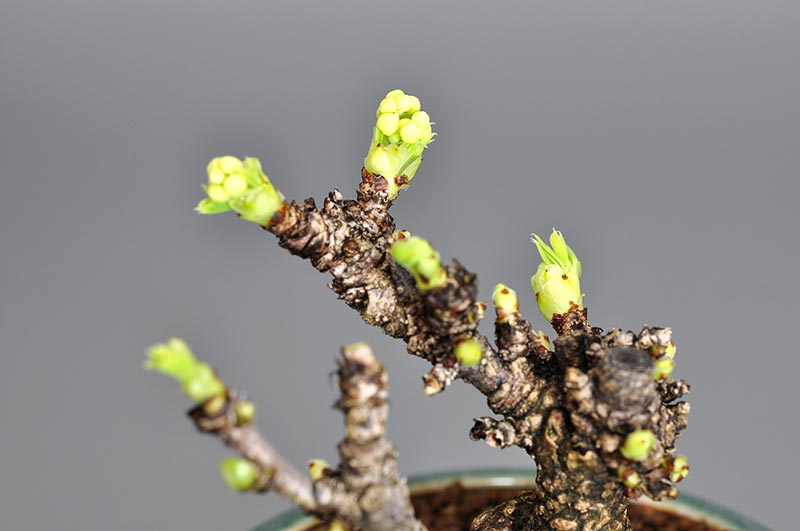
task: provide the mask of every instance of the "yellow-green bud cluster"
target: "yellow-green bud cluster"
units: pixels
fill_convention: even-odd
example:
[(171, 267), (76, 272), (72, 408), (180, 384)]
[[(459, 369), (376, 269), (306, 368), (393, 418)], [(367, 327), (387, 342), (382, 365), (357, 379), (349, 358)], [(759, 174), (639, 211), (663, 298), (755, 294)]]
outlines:
[(519, 303), (516, 291), (504, 284), (498, 283), (495, 287), (492, 297), (492, 302), (496, 310), (498, 322), (504, 322), (511, 315), (519, 312)]
[(439, 254), (425, 239), (415, 236), (404, 239), (395, 240), (391, 246), (390, 252), (394, 260), (414, 276), (417, 288), (420, 292), (429, 290), (444, 284), (446, 280), (446, 274), (441, 265)]
[(208, 197), (200, 202), (196, 208), (198, 212), (205, 214), (214, 214), (232, 210), (238, 213), (242, 218), (265, 227), (284, 203), (284, 197), (274, 187), (263, 171), (257, 158), (248, 158), (241, 160), (232, 156), (223, 156), (212, 159), (207, 167), (208, 181), (204, 188)]
[(458, 340), (457, 341), (454, 350), (454, 354), (458, 362), (464, 365), (471, 366), (477, 365), (481, 361), (483, 353), (483, 349), (480, 342), (472, 338), (463, 338)]
[(620, 449), (621, 454), (626, 458), (635, 461), (641, 461), (645, 459), (656, 446), (656, 436), (649, 430), (645, 429), (641, 429), (633, 432), (628, 435), (623, 445)]
[(406, 94), (402, 90), (396, 89), (389, 92), (381, 102), (376, 113), (376, 124), (373, 131), (373, 137), (370, 149), (364, 163), (365, 167), (371, 174), (384, 176), (389, 184), (390, 197), (395, 197), (400, 188), (405, 188), (407, 184), (398, 185), (394, 179), (404, 174), (409, 181), (413, 178), (421, 162), (422, 152), (433, 139), (432, 125), (428, 113), (421, 110), (419, 98)]
[(208, 364), (197, 360), (185, 342), (177, 338), (172, 338), (166, 343), (155, 345), (148, 350), (144, 367), (149, 370), (156, 370), (176, 380), (187, 396), (196, 402), (200, 403), (208, 401), (213, 398), (224, 397), (226, 391), (225, 387)]
[(258, 467), (249, 460), (239, 457), (230, 457), (223, 460), (220, 467), (220, 471), (224, 481), (231, 489), (239, 491), (245, 491), (253, 489), (256, 485), (260, 474)]
[(573, 304), (579, 309), (583, 308), (581, 291), (580, 287), (581, 265), (574, 252), (566, 243), (561, 233), (554, 229), (550, 237), (550, 247), (538, 235), (534, 234), (532, 240), (536, 246), (542, 260), (535, 274), (531, 279), (531, 286), (541, 313), (551, 323), (554, 315), (567, 313)]

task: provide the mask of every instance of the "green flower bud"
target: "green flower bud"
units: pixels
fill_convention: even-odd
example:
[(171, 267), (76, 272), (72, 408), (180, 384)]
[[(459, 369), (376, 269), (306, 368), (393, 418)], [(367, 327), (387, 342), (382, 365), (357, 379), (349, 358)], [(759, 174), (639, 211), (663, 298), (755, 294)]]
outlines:
[(260, 474), (258, 467), (249, 460), (239, 457), (228, 457), (222, 461), (220, 469), (222, 477), (225, 482), (231, 489), (239, 491), (245, 491), (253, 489), (255, 486)]
[[(420, 109), (419, 99), (414, 96), (404, 94), (401, 90), (396, 89), (389, 92), (381, 102), (376, 113), (376, 122), (371, 146), (364, 163), (365, 169), (374, 175), (383, 176), (389, 185), (389, 195), (392, 199), (414, 176), (421, 162), (422, 152), (433, 139), (433, 135), (429, 115)], [(407, 180), (398, 180), (399, 176), (405, 176)], [(401, 188), (398, 182), (403, 183)]]
[(212, 184), (206, 189), (207, 194), (211, 200), (220, 203), (226, 203), (230, 198), (222, 185), (216, 184)]
[(284, 203), (284, 199), (282, 195), (270, 187), (262, 186), (251, 191), (247, 194), (230, 201), (229, 205), (235, 211), (245, 220), (264, 226), (268, 225), (277, 211), (281, 208)]
[(656, 361), (654, 371), (654, 379), (657, 381), (663, 380), (671, 375), (673, 371), (675, 366), (675, 362), (671, 359), (665, 356)]
[(569, 311), (572, 304), (576, 305), (578, 309), (583, 309), (582, 294), (580, 288), (581, 265), (572, 249), (567, 245), (561, 233), (554, 229), (550, 239), (551, 246), (547, 245), (538, 235), (534, 234), (532, 240), (536, 246), (542, 259), (536, 273), (531, 279), (531, 286), (541, 313), (548, 321), (552, 322), (554, 314), (563, 314)]
[(308, 468), (309, 474), (314, 482), (329, 474), (331, 470), (327, 461), (320, 459), (313, 459), (309, 461)]
[(213, 158), (207, 167), (208, 185), (204, 187), (208, 197), (200, 202), (196, 208), (198, 212), (205, 214), (214, 214), (232, 210), (236, 211), (243, 219), (266, 226), (272, 219), (274, 215), (284, 204), (284, 198), (273, 186), (262, 170), (259, 159), (249, 158), (243, 161), (231, 156)]
[(235, 410), (236, 420), (236, 425), (242, 426), (251, 423), (255, 416), (256, 408), (252, 401), (244, 400), (237, 403)]
[(620, 479), (625, 486), (630, 488), (634, 488), (641, 484), (642, 481), (640, 476), (636, 470), (628, 467), (624, 467), (619, 469), (619, 475)]
[(415, 236), (402, 240), (396, 240), (391, 246), (390, 251), (394, 260), (414, 276), (418, 290), (426, 291), (445, 284), (446, 274), (441, 265), (439, 254), (430, 245), (425, 239)]
[(422, 135), (422, 131), (420, 127), (413, 122), (404, 125), (400, 131), (400, 135), (403, 142), (407, 143), (411, 143), (418, 142)]
[(378, 117), (377, 124), (378, 129), (385, 135), (389, 136), (395, 133), (398, 129), (400, 120), (397, 114), (391, 113), (382, 114)]
[(167, 343), (155, 345), (148, 350), (144, 365), (145, 369), (158, 371), (174, 379), (181, 385), (182, 389), (187, 396), (196, 402), (201, 403), (217, 396), (223, 396), (226, 391), (224, 384), (220, 381), (209, 365), (196, 359), (186, 343), (182, 339), (172, 338)]
[(196, 371), (193, 377), (182, 386), (185, 394), (194, 401), (199, 403), (207, 400), (215, 396), (219, 396), (225, 392), (225, 386), (217, 377), (212, 368), (207, 363), (199, 363)]
[(235, 173), (227, 176), (223, 182), (223, 186), (225, 191), (229, 197), (239, 197), (247, 191), (247, 182), (245, 176)]
[(421, 128), (431, 125), (430, 117), (428, 113), (424, 111), (418, 111), (411, 116), (411, 120)]
[(243, 168), (243, 162), (237, 158), (232, 156), (223, 156), (218, 159), (218, 166), (224, 174), (230, 174), (238, 171)]
[(510, 315), (519, 312), (519, 303), (516, 291), (501, 283), (498, 283), (495, 287), (492, 297), (492, 302), (496, 309), (497, 315), (497, 320), (501, 322), (505, 320)]
[(215, 167), (208, 171), (209, 184), (222, 184), (226, 176), (224, 172)]
[(633, 432), (628, 435), (623, 445), (620, 449), (621, 454), (626, 458), (635, 461), (641, 461), (645, 459), (655, 447), (657, 441), (655, 435), (649, 430), (645, 429), (641, 429)]
[(379, 106), (378, 112), (381, 114), (395, 113), (398, 111), (396, 102), (394, 98), (389, 98), (387, 94), (387, 97), (382, 100)]
[(482, 360), (483, 349), (481, 345), (477, 340), (470, 338), (457, 340), (454, 350), (454, 354), (456, 358), (461, 364), (469, 366), (477, 365)]

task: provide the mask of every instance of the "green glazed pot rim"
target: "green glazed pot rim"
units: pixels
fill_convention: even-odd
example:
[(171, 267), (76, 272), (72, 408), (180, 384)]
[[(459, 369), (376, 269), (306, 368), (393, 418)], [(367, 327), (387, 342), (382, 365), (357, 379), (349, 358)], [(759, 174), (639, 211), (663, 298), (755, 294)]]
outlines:
[[(466, 487), (492, 486), (497, 487), (523, 487), (533, 485), (535, 474), (532, 470), (510, 469), (480, 469), (478, 470), (449, 471), (411, 476), (408, 483), (414, 492), (422, 492), (436, 490), (454, 482), (460, 482)], [(727, 531), (770, 531), (768, 528), (730, 510), (713, 503), (691, 495), (681, 494), (678, 500), (671, 500), (656, 503), (660, 506), (665, 506), (687, 516), (705, 520)], [(315, 522), (314, 518), (303, 514), (298, 508), (286, 512), (253, 529), (252, 531), (300, 531)], [(657, 504), (649, 500), (640, 499), (636, 503)]]

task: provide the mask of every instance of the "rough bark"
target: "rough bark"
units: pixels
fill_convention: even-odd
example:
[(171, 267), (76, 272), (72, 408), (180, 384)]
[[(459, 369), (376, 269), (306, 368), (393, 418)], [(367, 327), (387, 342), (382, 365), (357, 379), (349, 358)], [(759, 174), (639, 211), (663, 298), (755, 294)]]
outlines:
[(397, 449), (385, 436), (389, 408), (388, 397), (388, 376), (382, 364), (376, 360), (370, 348), (364, 344), (356, 344), (342, 349), (343, 358), (338, 370), (341, 393), (337, 406), (345, 414), (346, 436), (339, 445), (340, 464), (338, 470), (318, 481), (319, 485), (341, 483), (345, 491), (357, 500), (357, 514), (349, 516), (348, 521), (362, 529), (373, 531), (425, 531), (425, 527), (415, 518), (406, 479), (399, 474), (397, 467)]
[[(668, 379), (656, 385), (653, 379), (653, 361), (670, 342), (670, 329), (644, 328), (639, 335), (614, 329), (607, 335), (589, 325), (586, 310), (573, 309), (552, 319), (558, 335), (554, 351), (518, 312), (498, 314), (495, 329), (497, 350), (476, 328), (486, 306), (476, 300), (476, 276), (456, 261), (447, 268), (447, 284), (420, 294), (406, 272), (392, 262), (388, 249), (396, 236), (384, 179), (364, 171), (356, 200), (346, 200), (337, 189), (328, 196), (320, 210), (312, 200), (287, 203), (267, 227), (288, 251), (309, 260), (316, 269), (332, 274), (330, 288), (368, 323), (405, 342), (409, 353), (426, 359), (434, 366), (424, 379), (429, 395), (444, 389), (455, 379), (464, 379), (486, 396), (489, 408), (501, 418), (479, 417), (469, 435), (498, 447), (519, 446), (535, 459), (538, 469), (536, 489), (482, 515), (474, 522), (473, 530), (620, 531), (630, 529), (626, 513), (628, 499), (643, 494), (659, 499), (677, 494), (664, 462), (674, 451), (674, 441), (687, 422), (688, 404), (675, 401), (688, 391), (688, 385)], [(650, 429), (658, 438), (657, 448), (642, 462), (627, 461), (619, 452), (626, 435), (637, 429)], [(476, 339), (483, 347), (482, 361), (474, 366), (459, 365), (452, 353), (455, 340), (466, 336)], [(641, 485), (626, 488), (618, 477), (623, 468), (636, 471), (642, 479)]]
[(415, 516), (406, 480), (397, 470), (397, 449), (385, 436), (388, 413), (388, 377), (382, 364), (376, 360), (370, 348), (363, 343), (342, 348), (342, 360), (339, 364), (340, 397), (336, 405), (345, 415), (346, 435), (339, 445), (340, 465), (336, 470), (328, 470), (313, 482), (285, 461), (252, 424), (239, 422), (235, 413), (242, 400), (235, 391), (229, 389), (224, 407), (211, 414), (202, 403), (188, 412), (200, 431), (218, 436), (227, 445), (255, 464), (261, 472), (253, 490), (258, 492), (275, 491), (307, 512), (327, 522), (335, 520), (348, 524), (350, 528), (368, 531), (427, 531)]

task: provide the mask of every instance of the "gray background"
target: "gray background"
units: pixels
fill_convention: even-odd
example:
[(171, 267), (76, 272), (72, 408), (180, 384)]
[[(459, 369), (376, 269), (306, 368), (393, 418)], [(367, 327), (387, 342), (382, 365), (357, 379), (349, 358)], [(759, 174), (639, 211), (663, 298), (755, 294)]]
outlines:
[(333, 458), (342, 420), (329, 409), (334, 397), (327, 377), (340, 344), (366, 339), (390, 367), (393, 385), (392, 435), (401, 448), (401, 467), (409, 473), (479, 466), (531, 466), (519, 450), (496, 451), (466, 438), (472, 417), (487, 413), (482, 397), (463, 384), (432, 400), (420, 392), (425, 364), (404, 354), (404, 346), (366, 327), (324, 287), (328, 279), (277, 247), (272, 236), (229, 215), (205, 218), (193, 213), (207, 161), (216, 154), (258, 155), (275, 183), (289, 198), (322, 197), (335, 185), (348, 193), (355, 187), (379, 99), (396, 86), (420, 96), (440, 133), (412, 186), (392, 209), (400, 226), (429, 237), (445, 257), (457, 257), (481, 275), (481, 297), (488, 298), (495, 282), (504, 281), (519, 291), (524, 312), (544, 328), (527, 285), (538, 261), (527, 235), (562, 229), (584, 263), (583, 285), (594, 325), (638, 328), (643, 323), (673, 325), (678, 346), (677, 374), (693, 383), (691, 425), (679, 446), (693, 464), (684, 490), (724, 504), (782, 531), (797, 528), (790, 514), (797, 492), (797, 357), (798, 169), (800, 165), (800, 6), (792, 1), (638, 1), (395, 3), (3, 1), (0, 5), (0, 526), (3, 530), (246, 530), (288, 506), (276, 497), (236, 496), (225, 488), (216, 469), (225, 452), (214, 439), (197, 435), (183, 414), (189, 404), (166, 379), (141, 371), (144, 348), (178, 334), (260, 405), (260, 422), (275, 445), (300, 467), (310, 456)]

